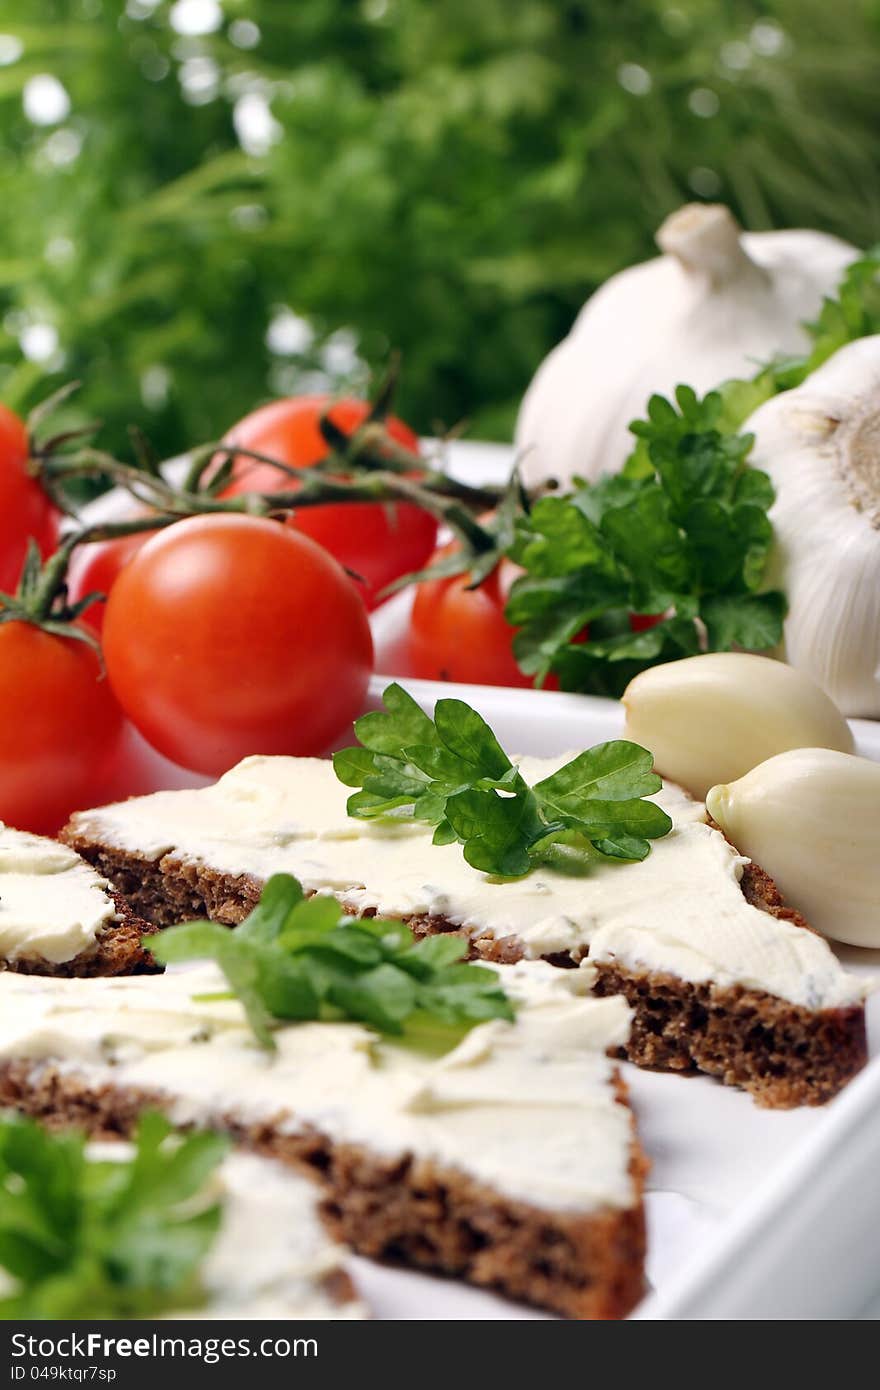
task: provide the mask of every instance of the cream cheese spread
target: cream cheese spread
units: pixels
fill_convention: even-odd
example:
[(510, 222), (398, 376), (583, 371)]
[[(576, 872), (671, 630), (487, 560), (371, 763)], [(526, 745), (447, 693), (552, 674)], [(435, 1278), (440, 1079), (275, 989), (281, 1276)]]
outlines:
[(354, 1023), (295, 1023), (277, 1029), (275, 1054), (256, 1044), (238, 1001), (204, 999), (226, 986), (214, 965), (168, 972), (165, 976), (72, 980), (8, 974), (0, 977), (0, 1058), (52, 1064), (90, 1086), (158, 1093), (176, 1123), (210, 1127), (232, 1116), (241, 1125), (270, 1123), (281, 1134), (315, 1128), (335, 1143), (355, 1144), (382, 1156), (409, 1154), (462, 1173), (515, 1199), (550, 1209), (627, 1208), (637, 1200), (630, 1168), (632, 1134), (630, 1111), (616, 1099), (613, 1064), (606, 1052), (626, 1042), (631, 1014), (622, 997), (591, 997), (592, 969), (562, 971), (541, 961), (498, 968), (516, 1008), (516, 1021), (493, 1020), (473, 1028), (456, 1048), (437, 1058)]
[[(206, 1304), (163, 1316), (178, 1319), (356, 1319), (368, 1316), (365, 1306), (354, 1298), (339, 1302), (331, 1295), (327, 1284), (342, 1270), (345, 1250), (328, 1237), (317, 1215), (318, 1188), (307, 1179), (276, 1162), (245, 1153), (228, 1154), (209, 1179), (204, 1199), (221, 1205), (220, 1229), (199, 1268), (199, 1279), (206, 1297)], [(132, 1155), (132, 1146), (122, 1143), (89, 1144), (86, 1155), (93, 1161), (121, 1161)]]
[(101, 929), (116, 918), (116, 909), (109, 891), (109, 884), (70, 848), (55, 841), (0, 825), (0, 961), (40, 960), (59, 965), (94, 950)]
[[(812, 1010), (860, 1003), (865, 993), (865, 983), (846, 973), (824, 939), (749, 905), (739, 886), (747, 862), (706, 819), (705, 806), (669, 782), (655, 798), (673, 818), (674, 828), (641, 863), (620, 863), (598, 856), (571, 856), (564, 869), (542, 865), (520, 880), (498, 880), (467, 865), (458, 844), (433, 846), (430, 827), (406, 817), (363, 822), (346, 815), (347, 788), (338, 781), (329, 760), (256, 756), (244, 760), (212, 786), (198, 790), (159, 793), (79, 814), (77, 830), (109, 845), (160, 859), (168, 853), (230, 875), (248, 874), (262, 881), (279, 870), (297, 875), (307, 890), (334, 894), (358, 912), (370, 909), (389, 915), (441, 917), (475, 935), (518, 938), (527, 958), (563, 952), (640, 971), (665, 971), (690, 982), (756, 988)], [(533, 784), (566, 762), (569, 756), (552, 760), (520, 759), (523, 775)]]

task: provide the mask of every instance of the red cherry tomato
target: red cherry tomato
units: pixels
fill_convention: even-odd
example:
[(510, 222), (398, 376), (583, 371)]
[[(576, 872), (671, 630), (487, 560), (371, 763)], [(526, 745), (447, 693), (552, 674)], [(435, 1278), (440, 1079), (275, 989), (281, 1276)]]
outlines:
[[(468, 588), (470, 580), (467, 574), (425, 581), (417, 585), (410, 621), (408, 648), (408, 662), (413, 674), (420, 678), (481, 684), (531, 687), (534, 679), (520, 670), (513, 656), (512, 641), (516, 631), (504, 618), (504, 609), (510, 588), (519, 571), (512, 562), (504, 560), (478, 587)], [(435, 562), (455, 549), (453, 545), (440, 548), (429, 563)]]
[[(481, 684), (532, 687), (534, 680), (522, 672), (513, 657), (512, 643), (516, 630), (503, 616), (511, 585), (521, 572), (511, 561), (503, 560), (481, 585), (470, 589), (468, 574), (422, 582), (417, 587), (412, 609), (406, 651), (407, 672), (420, 678)], [(631, 614), (629, 620), (633, 633), (645, 630), (662, 620), (662, 615)], [(589, 641), (589, 626), (585, 626), (570, 640), (577, 645)], [(453, 552), (455, 544), (438, 549), (428, 565)], [(559, 690), (558, 678), (552, 674), (544, 680), (543, 689)]]
[(0, 405), (0, 591), (10, 593), (15, 591), (20, 577), (29, 537), (35, 539), (42, 555), (46, 556), (56, 548), (60, 514), (37, 480), (28, 474), (29, 445), (26, 427), (20, 418), (4, 406)]
[(632, 631), (636, 633), (649, 629), (656, 625), (663, 620), (663, 614), (629, 614), (629, 624)]
[(94, 649), (79, 639), (50, 634), (25, 621), (0, 622), (0, 819), (14, 827), (53, 835), (73, 811), (95, 803), (105, 769), (115, 756), (123, 719)]
[(107, 604), (104, 626), (105, 659), (113, 688), (128, 717), (153, 746), (177, 764), (208, 774), (220, 774), (248, 754), (315, 755), (326, 751), (361, 710), (372, 663), (372, 639), (364, 605), (352, 582), (332, 557), (306, 537), (274, 521), (246, 516), (217, 514), (186, 519), (151, 537), (118, 575)]
[[(93, 542), (75, 549), (69, 566), (67, 580), (69, 601), (76, 604), (89, 593), (109, 594), (121, 570), (154, 533), (144, 532), (112, 540)], [(96, 600), (83, 611), (80, 620), (100, 636), (103, 628), (106, 600)]]
[[(289, 524), (324, 547), (344, 566), (362, 578), (366, 606), (375, 608), (380, 592), (400, 575), (422, 568), (436, 545), (437, 522), (429, 513), (409, 503), (343, 503), (304, 508), (290, 517)], [(310, 467), (328, 455), (328, 447), (319, 429), (319, 419), (331, 400), (327, 396), (280, 399), (253, 412), (228, 432), (227, 441), (274, 458), (290, 466)], [(236, 460), (234, 480), (222, 495), (233, 495), (248, 491), (271, 492), (294, 490), (295, 484), (277, 468), (240, 458)], [(333, 404), (329, 418), (348, 435), (366, 420), (370, 406), (356, 399), (343, 399)], [(385, 421), (390, 436), (417, 459), (418, 438), (403, 422), (392, 416)]]

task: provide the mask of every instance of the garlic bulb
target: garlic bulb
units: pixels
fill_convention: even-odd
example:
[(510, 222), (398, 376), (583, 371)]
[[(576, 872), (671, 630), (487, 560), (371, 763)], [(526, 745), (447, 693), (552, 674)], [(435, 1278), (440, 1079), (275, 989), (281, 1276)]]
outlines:
[(845, 268), (858, 255), (854, 248), (832, 236), (804, 230), (744, 234), (725, 206), (696, 204), (684, 207), (666, 219), (656, 236), (663, 255), (612, 277), (584, 306), (571, 331), (542, 363), (523, 400), (515, 434), (525, 481), (532, 485), (552, 476), (565, 483), (575, 474), (593, 480), (602, 473), (618, 471), (634, 444), (627, 425), (643, 415), (651, 393), (668, 394), (682, 382), (702, 393), (733, 376), (751, 375), (759, 364), (780, 353), (803, 353), (809, 342), (802, 323), (816, 315), (823, 297), (835, 291)]
[(768, 584), (785, 590), (790, 607), (784, 630), (785, 659), (819, 683), (846, 715), (880, 717), (880, 336), (858, 340), (841, 349), (799, 387), (764, 403), (744, 426), (757, 437), (751, 461), (770, 475), (778, 496), (769, 514), (777, 536), (768, 577)]
[(798, 749), (771, 758), (731, 785), (713, 787), (706, 798), (708, 812), (742, 853), (754, 859), (772, 877), (789, 903), (799, 909), (813, 927), (832, 939), (860, 946), (880, 947), (880, 774), (880, 763), (827, 749)]
[(681, 785), (701, 800), (715, 783), (737, 779), (768, 758), (791, 748), (820, 746), (851, 753), (854, 745), (849, 725), (825, 693), (806, 675), (778, 661), (747, 653), (725, 652), (700, 655), (648, 668), (633, 679), (622, 696), (626, 715), (624, 737), (651, 750), (658, 772)]

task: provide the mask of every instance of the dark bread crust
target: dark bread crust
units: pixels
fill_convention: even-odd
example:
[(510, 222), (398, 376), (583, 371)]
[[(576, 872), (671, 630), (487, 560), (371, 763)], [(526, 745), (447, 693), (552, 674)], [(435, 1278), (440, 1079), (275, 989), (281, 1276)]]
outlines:
[(864, 1011), (861, 1006), (812, 1012), (760, 991), (689, 983), (663, 972), (636, 975), (599, 961), (595, 993), (602, 995), (623, 994), (635, 1012), (629, 1041), (620, 1054), (642, 1067), (685, 1072), (699, 1071), (750, 1092), (759, 1105), (772, 1109), (821, 1104), (832, 1098), (868, 1060)]
[[(642, 1190), (647, 1165), (633, 1127), (630, 1170), (635, 1192), (633, 1206), (584, 1214), (548, 1210), (513, 1200), (461, 1172), (406, 1153), (390, 1157), (351, 1144), (336, 1144), (310, 1126), (295, 1134), (282, 1134), (270, 1123), (243, 1125), (231, 1114), (211, 1118), (212, 1127), (230, 1134), (240, 1146), (291, 1165), (315, 1179), (324, 1191), (320, 1211), (332, 1235), (361, 1254), (455, 1276), (574, 1319), (610, 1319), (624, 1317), (642, 1296), (645, 1229)], [(0, 1068), (0, 1106), (12, 1106), (53, 1127), (75, 1126), (98, 1138), (129, 1137), (143, 1108), (165, 1108), (169, 1099), (161, 1094), (102, 1086), (91, 1089), (85, 1079), (51, 1064), (12, 1060)], [(617, 1100), (627, 1106), (626, 1087), (616, 1078)]]
[(158, 859), (132, 851), (117, 849), (79, 831), (75, 817), (60, 833), (59, 838), (78, 853), (114, 884), (116, 890), (134, 911), (158, 928), (205, 916), (227, 925), (236, 925), (246, 917), (259, 900), (263, 885), (262, 881), (250, 875), (227, 875), (168, 854)]
[[(633, 1027), (624, 1055), (639, 1066), (685, 1072), (700, 1071), (750, 1092), (760, 1106), (776, 1108), (823, 1104), (831, 1098), (867, 1063), (867, 1038), (864, 1006), (812, 1011), (763, 992), (738, 986), (723, 989), (711, 984), (693, 984), (664, 973), (635, 974), (606, 962), (596, 962), (599, 975), (594, 991), (602, 995), (623, 994), (634, 1010)], [(744, 867), (740, 886), (748, 903), (804, 930), (815, 931), (801, 914), (786, 904), (776, 884), (761, 867), (751, 862)]]
[[(868, 1060), (864, 1007), (809, 1010), (762, 991), (692, 984), (672, 975), (628, 971), (614, 964), (598, 962), (598, 993), (623, 993), (635, 1011), (631, 1040), (621, 1054), (640, 1066), (685, 1072), (700, 1071), (746, 1090), (763, 1106), (778, 1108), (822, 1104), (836, 1094)], [(250, 875), (227, 875), (169, 854), (157, 861), (98, 842), (79, 830), (75, 817), (61, 837), (114, 883), (133, 907), (159, 926), (202, 915), (233, 926), (244, 919), (258, 900), (263, 883)], [(478, 936), (441, 917), (422, 916), (408, 919), (408, 924), (418, 936), (456, 931), (468, 940), (470, 956), (500, 963), (514, 963), (524, 956), (522, 943), (515, 937)], [(813, 930), (799, 912), (786, 905), (774, 881), (758, 866), (750, 862), (743, 870), (740, 889), (754, 907), (804, 930)], [(577, 966), (581, 956), (558, 952), (544, 958), (560, 967)]]
[(122, 894), (114, 889), (111, 893), (116, 909), (117, 919), (106, 924), (97, 937), (94, 949), (61, 963), (51, 962), (39, 957), (0, 960), (0, 970), (7, 970), (17, 973), (70, 978), (88, 978), (150, 973), (157, 973), (161, 969), (141, 944), (142, 936), (152, 934), (157, 930), (156, 926), (136, 915)]

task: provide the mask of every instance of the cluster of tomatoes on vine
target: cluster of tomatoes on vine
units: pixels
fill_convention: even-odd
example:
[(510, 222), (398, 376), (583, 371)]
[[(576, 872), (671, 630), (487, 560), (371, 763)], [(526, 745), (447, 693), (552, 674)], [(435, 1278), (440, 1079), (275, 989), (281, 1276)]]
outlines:
[[(321, 755), (346, 732), (363, 706), (374, 654), (368, 615), (396, 581), (446, 558), (448, 545), (437, 551), (438, 525), (492, 504), (492, 490), (452, 485), (423, 460), (416, 434), (385, 407), (350, 398), (298, 397), (262, 406), (234, 427), (178, 487), (163, 473), (120, 465), (95, 451), (40, 446), (23, 420), (0, 405), (0, 818), (21, 828), (53, 832), (74, 809), (147, 789), (155, 770), (142, 741), (172, 763), (214, 777), (248, 754)], [(420, 583), (408, 625), (409, 670), (416, 675), (502, 684), (530, 684), (514, 663), (503, 609), (510, 576), (504, 563), (474, 587), (465, 573)], [(66, 518), (65, 482), (84, 474), (99, 474), (128, 488), (118, 519), (86, 528), (74, 514)]]

